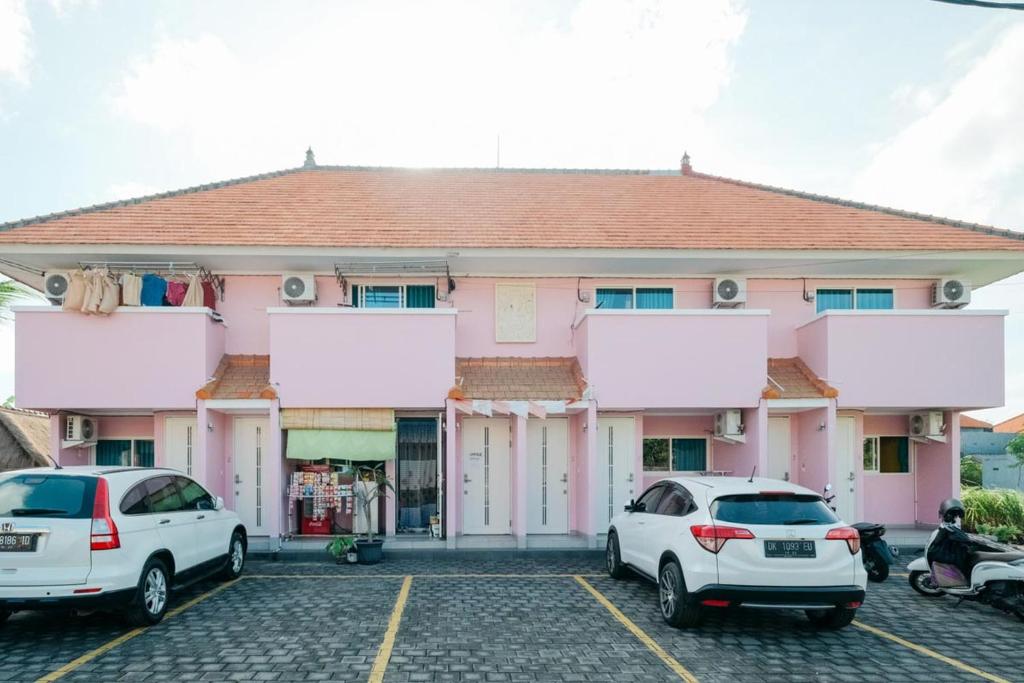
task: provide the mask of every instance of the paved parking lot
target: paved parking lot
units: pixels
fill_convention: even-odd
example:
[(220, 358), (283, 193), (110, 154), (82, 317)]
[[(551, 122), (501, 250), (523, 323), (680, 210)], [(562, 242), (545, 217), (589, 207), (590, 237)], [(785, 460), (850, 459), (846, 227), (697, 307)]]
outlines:
[(655, 586), (640, 580), (614, 581), (604, 576), (600, 555), (565, 560), (536, 555), (525, 559), (395, 559), (377, 567), (338, 567), (325, 563), (250, 563), (245, 578), (233, 584), (203, 583), (174, 596), (170, 617), (154, 628), (129, 630), (113, 615), (18, 614), (0, 630), (0, 681), (121, 681), (343, 680), (374, 681), (691, 681), (736, 683), (750, 681), (1024, 681), (1024, 625), (1015, 618), (982, 606), (921, 598), (912, 592), (904, 576), (893, 575), (884, 585), (872, 584), (856, 625), (836, 633), (816, 633), (800, 612), (713, 612), (697, 631), (675, 631), (660, 620)]

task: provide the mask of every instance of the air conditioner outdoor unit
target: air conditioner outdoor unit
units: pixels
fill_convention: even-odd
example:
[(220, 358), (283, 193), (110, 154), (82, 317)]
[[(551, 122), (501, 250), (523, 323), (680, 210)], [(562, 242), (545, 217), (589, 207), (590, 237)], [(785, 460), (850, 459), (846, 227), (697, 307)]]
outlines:
[(53, 304), (58, 305), (62, 303), (66, 294), (69, 285), (69, 281), (67, 273), (61, 272), (46, 272), (44, 276), (43, 290), (46, 297)]
[(930, 411), (926, 412), (913, 414), (909, 416), (909, 430), (910, 436), (916, 440), (925, 440), (945, 442), (946, 438), (945, 431), (946, 426), (943, 421), (943, 415), (942, 411)]
[(67, 415), (65, 418), (64, 432), (62, 440), (62, 448), (91, 446), (96, 442), (98, 435), (98, 426), (95, 418), (78, 415)]
[(970, 303), (971, 295), (971, 287), (970, 282), (964, 280), (948, 278), (944, 278), (935, 282), (933, 286), (933, 307), (952, 308), (961, 308)]
[(302, 304), (313, 304), (316, 300), (316, 288), (315, 277), (310, 274), (293, 274), (283, 274), (282, 281), (281, 292), (282, 300), (286, 303), (291, 305)]
[(717, 308), (722, 307), (735, 307), (746, 302), (747, 294), (747, 283), (745, 278), (723, 277), (717, 278), (714, 282), (713, 297), (713, 306)]
[(742, 422), (742, 412), (738, 409), (729, 409), (715, 414), (714, 425), (714, 435), (716, 439), (736, 443), (741, 443), (745, 442), (744, 426)]

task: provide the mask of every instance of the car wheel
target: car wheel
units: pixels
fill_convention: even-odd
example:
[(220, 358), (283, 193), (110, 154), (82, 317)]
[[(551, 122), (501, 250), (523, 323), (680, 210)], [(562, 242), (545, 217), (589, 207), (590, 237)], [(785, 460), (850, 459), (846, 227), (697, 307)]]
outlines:
[(662, 569), (659, 576), (659, 600), (662, 616), (669, 625), (678, 628), (689, 628), (695, 626), (700, 622), (701, 610), (700, 606), (692, 603), (686, 590), (682, 570), (676, 561), (669, 561)]
[(244, 568), (246, 553), (245, 541), (241, 533), (236, 530), (232, 535), (229, 546), (228, 560), (226, 565), (219, 576), (225, 580), (234, 580), (240, 577)]
[(623, 579), (627, 577), (628, 570), (621, 561), (618, 539), (616, 532), (609, 532), (606, 545), (606, 566), (609, 576), (614, 579)]
[(165, 565), (160, 559), (152, 558), (146, 564), (141, 575), (136, 597), (128, 609), (127, 614), (129, 621), (138, 626), (144, 626), (156, 624), (162, 620), (167, 609), (169, 590), (169, 574)]
[(832, 609), (812, 610), (806, 610), (806, 615), (814, 627), (824, 630), (838, 630), (850, 624), (855, 617), (857, 609), (837, 608)]
[(946, 594), (936, 587), (933, 582), (930, 572), (922, 571), (914, 571), (910, 573), (909, 582), (912, 588), (918, 593), (924, 596), (933, 598), (937, 597), (941, 597)]

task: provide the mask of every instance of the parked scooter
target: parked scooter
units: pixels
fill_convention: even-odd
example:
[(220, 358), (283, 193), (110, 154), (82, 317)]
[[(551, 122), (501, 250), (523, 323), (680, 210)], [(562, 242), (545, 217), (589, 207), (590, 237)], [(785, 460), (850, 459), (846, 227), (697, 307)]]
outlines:
[[(850, 525), (857, 530), (861, 540), (862, 562), (868, 574), (868, 578), (873, 582), (884, 582), (889, 576), (889, 567), (895, 563), (895, 557), (899, 554), (898, 549), (888, 544), (883, 538), (886, 530), (883, 524), (863, 522)], [(835, 498), (831, 484), (827, 484), (824, 490), (824, 500), (836, 512), (836, 507), (830, 504)]]
[(1024, 553), (974, 534), (968, 534), (961, 529), (964, 512), (963, 504), (957, 499), (949, 499), (940, 506), (939, 512), (942, 522), (930, 538), (925, 557), (914, 560), (908, 567), (910, 584), (915, 591), (927, 597), (939, 597), (948, 595), (989, 605), (1015, 615), (1024, 622)]

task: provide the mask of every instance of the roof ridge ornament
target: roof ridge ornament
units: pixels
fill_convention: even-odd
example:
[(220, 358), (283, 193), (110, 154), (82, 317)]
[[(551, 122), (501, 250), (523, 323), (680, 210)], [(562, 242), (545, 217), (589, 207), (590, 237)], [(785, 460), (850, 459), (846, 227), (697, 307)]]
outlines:
[(307, 148), (305, 154), (305, 158), (303, 168), (314, 168), (317, 166), (312, 148), (311, 146)]
[(692, 172), (691, 160), (690, 156), (687, 151), (684, 150), (684, 153), (681, 159), (681, 173), (684, 175), (690, 175)]

